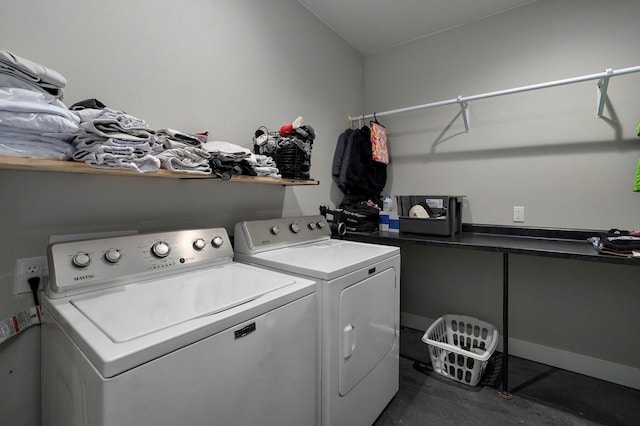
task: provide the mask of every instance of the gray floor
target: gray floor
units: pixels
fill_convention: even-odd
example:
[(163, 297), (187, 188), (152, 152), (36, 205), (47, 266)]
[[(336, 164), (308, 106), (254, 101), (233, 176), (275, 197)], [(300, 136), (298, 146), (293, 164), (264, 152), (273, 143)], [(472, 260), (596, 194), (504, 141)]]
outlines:
[(502, 354), (496, 352), (490, 360), (483, 378), (478, 386), (470, 387), (433, 373), (425, 343), (420, 342), (423, 332), (403, 327), (401, 331), (400, 390), (377, 420), (374, 426), (399, 425), (489, 425), (493, 426), (508, 425), (640, 425), (640, 391), (515, 357), (509, 357), (509, 383), (512, 393), (512, 400), (505, 400), (499, 393), (502, 370)]

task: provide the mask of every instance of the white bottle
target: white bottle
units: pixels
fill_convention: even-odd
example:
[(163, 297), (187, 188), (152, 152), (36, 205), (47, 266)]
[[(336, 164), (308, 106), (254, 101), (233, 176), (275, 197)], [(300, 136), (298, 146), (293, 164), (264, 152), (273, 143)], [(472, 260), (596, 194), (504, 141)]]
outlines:
[(389, 194), (387, 194), (383, 202), (383, 211), (388, 212), (390, 212), (392, 209), (392, 199)]

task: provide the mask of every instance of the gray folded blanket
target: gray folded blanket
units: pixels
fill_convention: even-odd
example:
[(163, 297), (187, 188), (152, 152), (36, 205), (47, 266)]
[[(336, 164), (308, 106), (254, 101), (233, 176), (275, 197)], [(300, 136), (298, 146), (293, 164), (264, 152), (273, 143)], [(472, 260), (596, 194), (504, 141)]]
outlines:
[(85, 110), (94, 114), (84, 113), (81, 117), (82, 121), (81, 126), (85, 131), (105, 138), (114, 138), (122, 140), (137, 141), (154, 141), (155, 131), (149, 128), (148, 124), (144, 120), (120, 111), (105, 108), (101, 110), (92, 110), (94, 109)]
[(6, 84), (11, 79), (46, 91), (58, 97), (62, 97), (62, 90), (66, 85), (66, 79), (57, 71), (43, 65), (21, 57), (5, 49), (0, 49), (0, 71)]

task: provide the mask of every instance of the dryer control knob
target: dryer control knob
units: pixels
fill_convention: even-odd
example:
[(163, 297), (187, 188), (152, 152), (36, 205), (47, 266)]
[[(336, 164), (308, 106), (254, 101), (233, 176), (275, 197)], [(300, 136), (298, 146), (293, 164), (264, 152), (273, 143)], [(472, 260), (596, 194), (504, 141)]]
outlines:
[(311, 230), (315, 230), (316, 228), (316, 223), (312, 222), (311, 221), (308, 225), (308, 228)]
[(151, 251), (154, 255), (160, 258), (162, 258), (166, 257), (170, 253), (170, 249), (169, 245), (165, 242), (161, 241), (159, 241), (152, 245)]
[(221, 237), (219, 236), (217, 236), (212, 239), (212, 245), (217, 248), (220, 247), (224, 243), (224, 239)]
[(290, 225), (290, 229), (293, 233), (297, 233), (300, 232), (301, 229), (299, 224), (295, 222)]
[(325, 226), (325, 222), (321, 221), (317, 223), (317, 227), (321, 229), (323, 229)]
[(105, 252), (105, 259), (111, 263), (115, 263), (119, 261), (121, 257), (121, 254), (119, 250), (114, 248), (111, 248)]
[(272, 227), (271, 228), (271, 233), (275, 235), (279, 234), (280, 230), (279, 226), (275, 225)]
[(195, 240), (193, 244), (193, 248), (198, 251), (203, 250), (206, 245), (205, 239), (199, 238)]
[(84, 252), (80, 252), (73, 256), (72, 261), (73, 264), (78, 267), (84, 267), (88, 266), (91, 262), (91, 258), (90, 258), (89, 254), (88, 254)]

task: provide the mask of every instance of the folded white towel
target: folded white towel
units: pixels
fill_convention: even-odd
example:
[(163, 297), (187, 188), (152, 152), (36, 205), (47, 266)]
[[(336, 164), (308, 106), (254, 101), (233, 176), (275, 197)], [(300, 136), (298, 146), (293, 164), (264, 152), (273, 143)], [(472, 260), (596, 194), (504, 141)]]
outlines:
[(26, 112), (37, 113), (41, 112), (58, 115), (76, 124), (80, 123), (80, 118), (55, 98), (47, 94), (26, 89), (6, 87), (0, 87), (0, 110), (14, 112)]
[(156, 138), (160, 144), (170, 147), (173, 145), (181, 144), (184, 145), (198, 147), (202, 147), (202, 142), (196, 137), (192, 135), (187, 134), (177, 130), (166, 128), (168, 129), (161, 129), (156, 131)]
[(97, 119), (80, 123), (80, 126), (86, 131), (107, 138), (114, 138), (123, 140), (138, 141), (148, 141), (152, 139), (153, 135), (151, 130), (143, 128), (122, 128), (117, 120), (97, 118)]
[(131, 141), (112, 138), (103, 139), (90, 136), (86, 138), (86, 133), (74, 138), (73, 143), (76, 149), (73, 158), (78, 161), (84, 161), (93, 156), (104, 153), (109, 153), (115, 155), (120, 155), (124, 158), (130, 159), (131, 158), (141, 157), (153, 153), (153, 144), (148, 141)]
[(78, 132), (79, 128), (78, 124), (58, 115), (46, 113), (20, 112), (12, 112), (0, 110), (0, 124), (9, 127), (28, 130), (43, 133), (63, 133), (68, 135)]
[(209, 162), (211, 155), (202, 149), (195, 147), (188, 147), (184, 148), (177, 148), (167, 149), (155, 155), (160, 161), (163, 168), (176, 172), (180, 172), (196, 174), (212, 174), (212, 169)]
[(93, 167), (102, 168), (118, 168), (134, 170), (141, 173), (154, 172), (160, 168), (160, 161), (153, 156), (149, 155), (132, 159), (125, 159), (120, 156), (107, 153), (102, 154), (98, 154), (93, 158), (86, 160), (86, 163)]
[(66, 142), (56, 138), (44, 136), (29, 132), (15, 131), (9, 131), (0, 126), (0, 155), (48, 159), (66, 160), (70, 158), (74, 150), (72, 145)]
[(254, 169), (258, 177), (259, 176), (266, 176), (271, 177), (280, 178), (281, 176), (279, 172), (279, 169), (275, 167), (265, 167), (258, 166), (254, 167)]
[(241, 159), (249, 157), (252, 155), (252, 152), (248, 149), (232, 143), (223, 141), (209, 141), (202, 145), (203, 149), (211, 154), (215, 157), (222, 157), (232, 159)]
[(101, 109), (88, 108), (84, 108), (84, 109), (73, 110), (74, 113), (79, 117), (81, 122), (87, 122), (97, 118), (101, 115), (102, 111)]
[[(125, 129), (149, 129), (148, 125), (143, 119), (133, 116), (122, 111), (115, 110), (108, 108), (104, 108), (100, 110), (100, 114), (96, 119), (113, 120), (117, 121), (120, 128)], [(154, 131), (150, 130), (151, 132), (155, 133)]]

